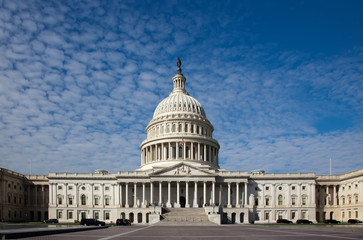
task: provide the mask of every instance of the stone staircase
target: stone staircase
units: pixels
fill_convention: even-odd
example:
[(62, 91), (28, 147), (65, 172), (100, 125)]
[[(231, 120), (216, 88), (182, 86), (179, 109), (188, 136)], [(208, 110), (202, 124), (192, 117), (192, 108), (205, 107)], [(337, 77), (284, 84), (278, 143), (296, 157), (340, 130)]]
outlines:
[(162, 220), (157, 224), (159, 225), (215, 225), (215, 224), (209, 221), (204, 209), (205, 208), (164, 208), (165, 212), (162, 216)]

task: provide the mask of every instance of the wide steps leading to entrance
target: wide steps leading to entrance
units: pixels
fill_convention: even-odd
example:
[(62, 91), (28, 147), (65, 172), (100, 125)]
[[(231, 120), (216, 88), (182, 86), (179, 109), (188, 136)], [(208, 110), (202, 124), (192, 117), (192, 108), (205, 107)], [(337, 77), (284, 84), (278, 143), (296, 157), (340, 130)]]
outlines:
[(214, 223), (210, 222), (203, 208), (167, 208), (169, 209), (165, 209), (166, 213), (162, 214), (163, 220), (158, 224), (167, 225), (188, 225), (188, 224), (192, 225), (196, 224), (209, 225), (209, 224), (214, 225)]

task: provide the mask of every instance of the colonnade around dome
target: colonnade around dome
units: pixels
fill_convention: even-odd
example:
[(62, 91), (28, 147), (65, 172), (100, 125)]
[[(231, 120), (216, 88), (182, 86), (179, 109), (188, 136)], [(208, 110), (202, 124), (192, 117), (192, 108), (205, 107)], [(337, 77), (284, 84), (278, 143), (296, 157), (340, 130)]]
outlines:
[(141, 166), (144, 166), (146, 164), (155, 162), (176, 160), (177, 161), (181, 160), (184, 161), (188, 160), (193, 161), (199, 161), (211, 163), (216, 166), (218, 165), (218, 147), (212, 145), (199, 142), (195, 141), (191, 141), (184, 139), (173, 142), (165, 142), (153, 144), (149, 144), (148, 146), (144, 146), (141, 152)]

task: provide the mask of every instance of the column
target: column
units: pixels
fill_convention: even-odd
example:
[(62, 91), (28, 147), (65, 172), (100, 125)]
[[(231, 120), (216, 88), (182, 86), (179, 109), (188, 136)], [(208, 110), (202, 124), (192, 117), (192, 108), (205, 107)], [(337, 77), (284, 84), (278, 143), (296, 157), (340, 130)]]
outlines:
[(137, 204), (137, 184), (138, 183), (134, 182), (134, 203), (133, 208), (137, 208), (138, 207)]
[(179, 147), (178, 142), (175, 142), (176, 146), (176, 160), (180, 159), (179, 158)]
[(153, 182), (150, 182), (150, 204), (154, 205), (152, 204), (154, 204), (153, 195)]
[(239, 182), (236, 182), (236, 208), (239, 208), (240, 207), (239, 192)]
[(114, 205), (119, 205), (119, 188), (117, 183), (113, 184), (113, 190), (114, 188), (113, 192), (114, 196), (113, 194), (113, 198), (114, 200), (113, 201)]
[(169, 160), (173, 159), (172, 158), (172, 147), (170, 142), (168, 143), (169, 151)]
[(76, 195), (75, 193), (76, 197), (75, 195), (76, 201), (76, 205), (78, 208), (79, 202), (79, 185), (77, 182), (75, 185), (76, 191)]
[(228, 201), (227, 208), (231, 208), (232, 207), (231, 204), (231, 184), (232, 183), (228, 182)]
[(200, 148), (200, 143), (198, 143), (198, 153), (197, 160), (200, 161), (200, 150), (201, 146)]
[(326, 188), (326, 205), (330, 205), (330, 199), (329, 194), (330, 196), (329, 191), (329, 185), (327, 185)]
[(92, 208), (94, 204), (93, 200), (94, 202), (94, 196), (93, 198), (94, 195), (94, 191), (93, 193), (94, 189), (94, 186), (93, 188), (94, 184), (90, 184), (91, 190), (91, 204)]
[(191, 160), (194, 160), (194, 151), (193, 142), (189, 143), (191, 144), (190, 157)]
[(194, 191), (194, 199), (193, 206), (194, 208), (198, 208), (197, 197), (197, 181), (195, 182)]
[(142, 207), (145, 208), (146, 207), (145, 200), (145, 184), (143, 181), (142, 186)]
[(129, 201), (127, 200), (129, 200), (128, 196), (129, 190), (128, 191), (129, 185), (130, 184), (126, 183), (125, 194), (125, 207), (128, 208), (129, 208)]
[(337, 196), (336, 187), (338, 186), (334, 185), (333, 186), (333, 205), (336, 206), (337, 204)]
[(161, 159), (161, 150), (158, 144), (156, 144), (157, 154), (157, 161), (160, 161)]
[[(53, 183), (50, 183), (49, 186), (50, 198), (49, 202), (50, 200), (50, 205), (54, 204), (53, 203)], [(5, 201), (4, 198), (3, 201)], [(5, 195), (4, 196), (5, 198)], [(29, 195), (28, 196), (29, 198)], [(25, 200), (25, 197), (24, 198)]]
[(216, 149), (216, 164), (219, 164), (219, 154), (218, 156), (219, 152), (218, 154), (218, 149)]
[(177, 181), (177, 202), (176, 207), (180, 207), (180, 183), (181, 182)]
[(212, 157), (212, 146), (210, 145), (208, 146), (209, 150), (209, 162), (213, 162)]
[(121, 208), (123, 205), (123, 201), (122, 196), (123, 198), (122, 192), (123, 188), (122, 190), (122, 186), (120, 182), (119, 187), (119, 204)]
[(102, 205), (100, 206), (104, 207), (105, 206), (104, 195), (104, 184), (101, 184), (101, 201)]
[(185, 161), (186, 157), (186, 142), (183, 142), (183, 146), (182, 144), (183, 150), (183, 158)]
[(205, 144), (203, 144), (203, 153), (204, 151), (203, 161), (207, 161), (208, 160), (207, 157), (207, 145)]
[(186, 182), (186, 203), (185, 207), (187, 208), (191, 207), (189, 205), (189, 182)]
[(215, 183), (213, 180), (212, 185), (212, 205), (215, 205)]
[(162, 155), (161, 160), (166, 160), (165, 157), (166, 153), (165, 155), (165, 150), (164, 143), (161, 144), (161, 149)]
[(206, 205), (206, 183), (204, 180), (203, 185), (203, 207), (207, 206)]
[(168, 181), (168, 198), (167, 207), (171, 207), (171, 183), (172, 182)]
[(290, 190), (291, 192), (291, 184), (287, 184), (287, 197), (285, 203), (286, 206), (290, 206), (290, 201), (291, 195)]
[(159, 185), (159, 206), (162, 206), (162, 183), (160, 180)]
[(141, 163), (142, 165), (146, 162), (144, 162), (144, 156), (143, 158), (144, 154), (144, 149), (142, 149), (141, 152)]
[(248, 184), (247, 186), (247, 182), (245, 182), (244, 185), (244, 194), (245, 192), (244, 197), (244, 202), (245, 206), (248, 205), (247, 198), (248, 200), (247, 195), (248, 193), (247, 188)]

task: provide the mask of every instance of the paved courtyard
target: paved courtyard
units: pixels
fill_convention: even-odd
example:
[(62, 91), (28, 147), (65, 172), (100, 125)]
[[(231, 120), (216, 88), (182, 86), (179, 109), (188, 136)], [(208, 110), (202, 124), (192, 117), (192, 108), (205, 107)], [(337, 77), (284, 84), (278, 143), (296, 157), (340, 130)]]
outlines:
[(272, 225), (268, 226), (264, 225), (239, 225), (207, 226), (166, 226), (152, 225), (150, 226), (120, 226), (110, 227), (106, 229), (93, 230), (81, 232), (60, 234), (46, 236), (27, 238), (25, 239), (60, 239), (64, 240), (73, 239), (102, 240), (131, 239), (135, 240), (142, 239), (171, 239), (175, 240), (184, 239), (224, 239), (228, 240), (239, 239), (246, 239), (277, 240), (292, 239), (296, 240), (303, 239), (315, 240), (322, 239), (340, 239), (363, 240), (363, 226), (323, 226), (315, 225), (311, 226), (305, 225)]

